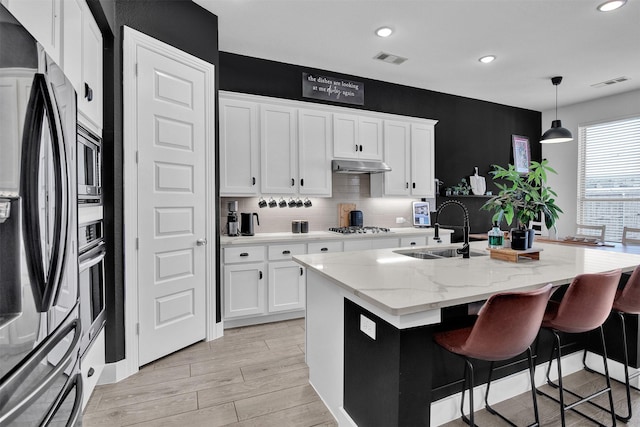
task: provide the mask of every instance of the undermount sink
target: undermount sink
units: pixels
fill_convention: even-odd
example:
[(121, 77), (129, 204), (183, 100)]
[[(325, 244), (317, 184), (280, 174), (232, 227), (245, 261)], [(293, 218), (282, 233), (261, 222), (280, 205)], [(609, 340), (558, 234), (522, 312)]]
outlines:
[[(396, 250), (395, 253), (420, 259), (434, 259), (457, 258), (461, 258), (462, 254), (457, 254), (457, 247), (455, 248), (440, 248), (410, 249)], [(469, 257), (488, 256), (487, 252), (483, 251), (470, 250)]]

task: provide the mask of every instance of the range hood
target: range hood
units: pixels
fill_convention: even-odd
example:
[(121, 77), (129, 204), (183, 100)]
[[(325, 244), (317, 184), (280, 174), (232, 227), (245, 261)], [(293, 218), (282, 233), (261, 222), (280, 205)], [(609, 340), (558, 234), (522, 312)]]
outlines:
[(392, 171), (391, 167), (381, 161), (372, 161), (350, 160), (332, 160), (332, 170), (337, 173), (352, 174), (375, 173), (382, 173)]

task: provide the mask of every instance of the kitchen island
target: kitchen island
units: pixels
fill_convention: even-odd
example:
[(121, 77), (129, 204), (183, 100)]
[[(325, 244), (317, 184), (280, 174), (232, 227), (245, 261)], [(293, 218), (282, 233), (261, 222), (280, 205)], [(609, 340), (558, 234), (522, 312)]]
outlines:
[[(491, 259), (488, 255), (463, 258), (419, 259), (402, 254), (396, 249), (388, 249), (343, 253), (294, 256), (294, 260), (307, 268), (306, 289), (307, 306), (306, 319), (306, 353), (310, 382), (341, 425), (435, 425), (439, 423), (431, 413), (432, 403), (442, 396), (431, 389), (435, 370), (438, 376), (446, 369), (458, 371), (458, 366), (448, 366), (440, 360), (431, 338), (433, 332), (447, 324), (450, 316), (485, 300), (492, 294), (505, 291), (534, 289), (549, 283), (559, 286), (567, 284), (578, 274), (601, 272), (619, 268), (627, 273), (640, 263), (640, 255), (606, 252), (597, 250), (539, 243), (534, 246), (542, 250), (539, 260), (525, 260), (515, 263)], [(471, 249), (477, 253), (485, 251), (486, 242), (471, 242)]]

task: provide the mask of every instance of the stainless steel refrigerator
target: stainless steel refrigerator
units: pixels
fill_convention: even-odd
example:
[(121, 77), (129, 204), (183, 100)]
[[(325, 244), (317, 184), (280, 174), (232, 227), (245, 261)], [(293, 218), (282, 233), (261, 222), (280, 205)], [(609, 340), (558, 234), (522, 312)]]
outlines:
[(82, 332), (78, 314), (77, 223), (75, 167), (76, 133), (76, 93), (60, 68), (46, 54), (42, 48), (8, 11), (0, 4), (0, 426), (75, 425), (81, 422), (82, 381), (79, 369), (79, 344)]

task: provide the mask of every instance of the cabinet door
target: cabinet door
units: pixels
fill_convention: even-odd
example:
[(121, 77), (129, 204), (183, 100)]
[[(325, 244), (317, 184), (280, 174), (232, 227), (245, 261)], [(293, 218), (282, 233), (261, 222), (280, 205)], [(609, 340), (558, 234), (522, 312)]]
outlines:
[(411, 124), (411, 131), (411, 191), (412, 195), (424, 197), (435, 197), (434, 153), (434, 149), (433, 126), (417, 124)]
[(225, 318), (231, 318), (243, 316), (261, 314), (265, 313), (265, 279), (264, 275), (265, 263), (252, 263), (250, 264), (224, 265), (224, 308)]
[(273, 262), (269, 263), (269, 293), (269, 306), (268, 308), (269, 312), (275, 312), (304, 309), (305, 305), (305, 269), (293, 261), (285, 261), (281, 262)]
[(62, 67), (66, 75), (72, 83), (77, 93), (81, 95), (82, 71), (82, 42), (83, 38), (82, 33), (83, 4), (85, 4), (85, 0), (64, 0), (62, 6), (63, 13), (62, 40)]
[(250, 196), (259, 194), (259, 184), (258, 186), (260, 149), (258, 137), (257, 114), (257, 104), (255, 103), (224, 99), (220, 98), (220, 113), (219, 119), (220, 129), (220, 196)]
[(56, 63), (60, 64), (61, 34), (61, 4), (60, 0), (9, 0), (5, 4), (8, 9), (44, 48), (49, 55)]
[(358, 116), (354, 115), (338, 114), (333, 114), (333, 131), (334, 139), (333, 143), (334, 149), (333, 157), (346, 158), (357, 158), (359, 150), (359, 135)]
[(102, 50), (103, 44), (101, 33), (87, 5), (84, 3), (82, 18), (82, 81), (81, 86), (78, 91), (78, 110), (100, 130), (103, 126), (103, 83), (102, 79), (103, 59), (103, 54)]
[(262, 105), (260, 109), (260, 137), (261, 159), (261, 192), (269, 194), (295, 194), (298, 188), (297, 175), (297, 156), (296, 117), (294, 108), (278, 106)]
[(330, 197), (332, 193), (331, 154), (332, 139), (331, 130), (331, 114), (312, 110), (300, 109), (298, 113), (298, 145), (299, 149), (298, 162), (299, 191), (301, 195), (325, 196)]
[(364, 160), (382, 160), (383, 152), (382, 120), (368, 117), (359, 117), (359, 132), (358, 136), (359, 140), (359, 153), (358, 158)]
[(384, 121), (384, 160), (392, 169), (392, 171), (381, 174), (384, 181), (384, 195), (408, 196), (411, 192), (410, 187), (410, 144), (411, 138), (410, 131), (410, 127), (408, 123), (389, 121)]

